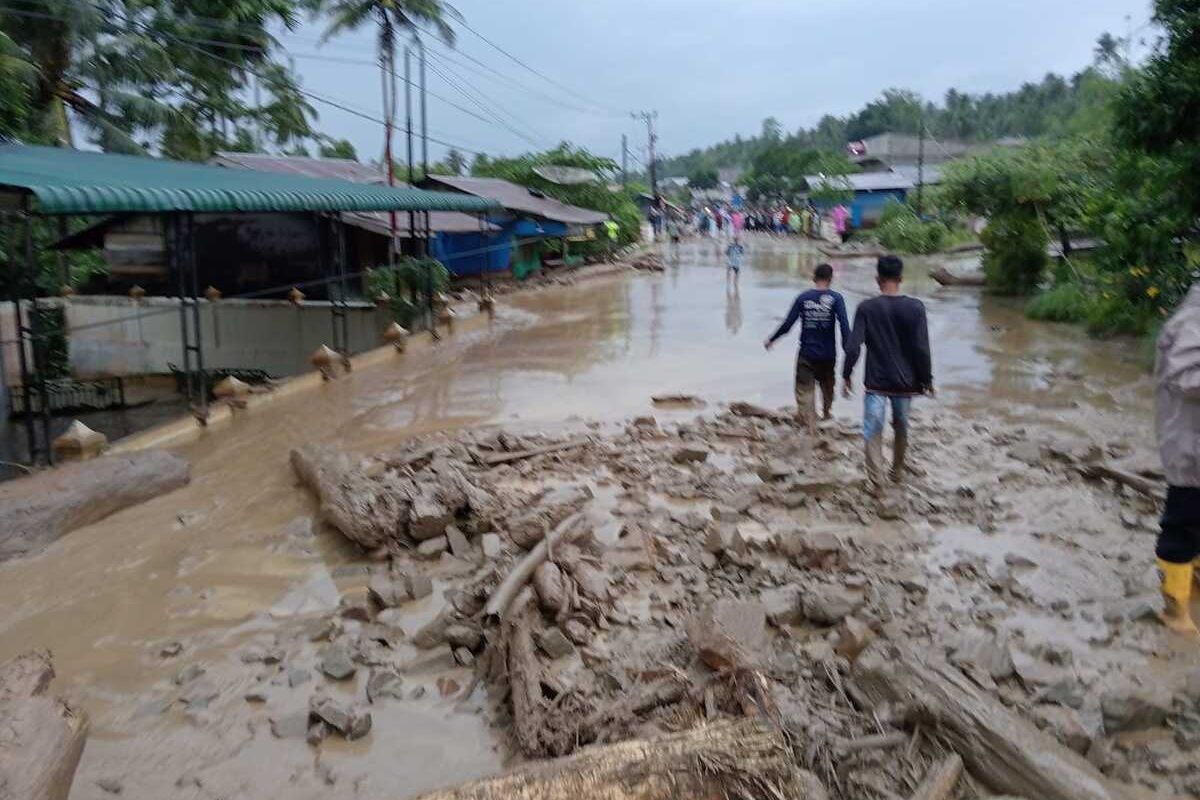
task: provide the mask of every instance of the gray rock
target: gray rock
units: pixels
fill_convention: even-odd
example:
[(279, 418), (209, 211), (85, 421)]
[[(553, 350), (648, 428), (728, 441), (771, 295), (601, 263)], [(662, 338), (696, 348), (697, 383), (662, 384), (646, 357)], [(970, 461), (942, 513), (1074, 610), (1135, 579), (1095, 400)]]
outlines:
[(1084, 725), (1079, 715), (1075, 710), (1059, 705), (1043, 705), (1034, 706), (1028, 713), (1038, 727), (1044, 730), (1076, 752), (1086, 756), (1091, 746), (1093, 737)]
[(366, 695), (369, 702), (373, 703), (388, 697), (403, 699), (402, 678), (392, 670), (378, 669), (371, 670), (366, 687)]
[(404, 664), (404, 671), (411, 673), (419, 673), (440, 672), (452, 669), (458, 665), (454, 657), (453, 650), (449, 644), (443, 643), (426, 649)]
[(323, 650), (320, 656), (319, 669), (328, 677), (335, 680), (346, 680), (355, 674), (356, 667), (345, 648), (339, 645), (331, 645)]
[(503, 545), (500, 535), (493, 533), (485, 533), (480, 538), (481, 545), (484, 556), (489, 559), (494, 559), (500, 557), (503, 553)]
[(219, 696), (219, 689), (210, 681), (206, 679), (199, 681), (193, 682), (180, 699), (190, 710), (205, 709), (215, 699)]
[(465, 534), (456, 525), (449, 525), (446, 529), (446, 536), (450, 552), (455, 556), (462, 559), (469, 559), (472, 555), (472, 548)]
[(759, 599), (765, 609), (768, 622), (775, 627), (801, 624), (805, 618), (801, 603), (801, 595), (799, 587), (790, 585), (766, 589), (759, 594)]
[(1185, 699), (1194, 703), (1200, 703), (1200, 666), (1190, 672), (1184, 686), (1183, 693)]
[(545, 654), (553, 659), (563, 658), (572, 655), (575, 651), (575, 646), (558, 627), (551, 627), (542, 632), (538, 639), (538, 644)]
[(969, 665), (981, 670), (995, 680), (1003, 680), (1012, 676), (1015, 669), (1008, 643), (995, 633), (976, 630), (965, 634), (961, 642), (950, 655), (950, 660), (958, 666)]
[(710, 511), (711, 518), (719, 523), (732, 523), (736, 524), (741, 518), (741, 512), (731, 506), (718, 504), (713, 506)]
[(271, 716), (269, 720), (270, 729), (274, 736), (281, 739), (305, 739), (309, 726), (309, 712), (305, 710), (281, 715)]
[(1008, 566), (1016, 568), (1028, 568), (1037, 566), (1036, 562), (1029, 558), (1021, 554), (1013, 552), (1009, 552), (1004, 557), (1004, 561)]
[(374, 613), (368, 593), (362, 590), (355, 590), (342, 595), (339, 605), (338, 613), (342, 618), (365, 622), (370, 621)]
[(318, 720), (311, 723), (306, 734), (306, 741), (311, 746), (318, 746), (327, 738), (332, 729), (328, 724), (321, 720)]
[(409, 591), (414, 600), (418, 600), (423, 599), (431, 595), (433, 591), (433, 582), (431, 578), (422, 573), (420, 574), (412, 574), (408, 576)]
[(1124, 687), (1108, 690), (1101, 696), (1100, 703), (1104, 721), (1105, 731), (1110, 735), (1121, 731), (1140, 730), (1162, 726), (1171, 710), (1171, 698), (1169, 693), (1159, 687), (1145, 686), (1143, 687)]
[(1071, 675), (1066, 675), (1045, 686), (1037, 695), (1037, 699), (1047, 703), (1056, 704), (1074, 709), (1079, 709), (1083, 707), (1086, 697), (1086, 691), (1078, 679)]
[(243, 694), (243, 698), (246, 702), (255, 703), (263, 703), (267, 702), (267, 695), (265, 689), (260, 687), (249, 690)]
[(449, 543), (445, 535), (438, 535), (422, 541), (417, 548), (418, 555), (424, 558), (436, 558), (442, 553), (447, 551), (449, 547)]
[(424, 488), (412, 501), (409, 519), (409, 534), (420, 542), (442, 536), (447, 525), (453, 521), (453, 512), (440, 502), (429, 488)]
[(171, 658), (177, 656), (182, 652), (183, 646), (180, 642), (176, 641), (168, 643), (161, 648), (159, 652), (160, 657), (167, 658)]
[(108, 776), (97, 779), (96, 786), (106, 793), (116, 795), (122, 794), (123, 788), (123, 784), (118, 778)]
[(446, 641), (446, 631), (455, 621), (452, 609), (448, 605), (431, 620), (419, 629), (412, 637), (412, 641), (415, 646), (422, 649), (428, 649), (436, 646)]
[(318, 696), (309, 703), (312, 715), (323, 721), (350, 739), (359, 738), (371, 729), (370, 714), (347, 700)]
[(755, 471), (759, 478), (765, 482), (771, 482), (781, 480), (795, 474), (796, 468), (789, 463), (780, 459), (773, 459), (757, 466)]
[(815, 624), (829, 626), (835, 625), (855, 611), (862, 602), (861, 595), (842, 586), (821, 584), (812, 587), (803, 595), (802, 606), (806, 618)]
[(1016, 444), (1011, 447), (1008, 452), (1009, 457), (1026, 464), (1030, 466), (1040, 466), (1043, 462), (1045, 457), (1042, 448), (1039, 444), (1027, 441), (1023, 441)]
[(860, 653), (869, 645), (874, 638), (875, 634), (867, 624), (852, 616), (847, 616), (839, 624), (837, 628), (837, 641), (834, 647), (834, 652), (851, 663), (855, 661)]
[(473, 667), (476, 660), (474, 655), (470, 649), (463, 647), (454, 649), (454, 657), (459, 666), (467, 668)]
[(183, 685), (188, 683), (205, 674), (205, 668), (198, 664), (193, 663), (186, 666), (177, 673), (174, 682), (178, 685)]
[(701, 463), (707, 460), (710, 450), (704, 447), (695, 445), (685, 445), (676, 449), (673, 453), (672, 458), (675, 463), (680, 464)]
[(769, 640), (766, 628), (766, 609), (761, 602), (720, 599), (708, 606), (690, 620), (687, 627), (688, 637), (693, 649), (707, 666), (718, 670), (736, 666), (751, 666), (761, 663), (764, 659)]
[(736, 534), (736, 527), (730, 523), (717, 523), (708, 526), (705, 539), (704, 548), (707, 553), (718, 555), (734, 547)]
[(368, 590), (370, 599), (382, 608), (391, 608), (399, 606), (409, 599), (409, 589), (404, 581), (387, 575), (375, 575), (368, 584)]

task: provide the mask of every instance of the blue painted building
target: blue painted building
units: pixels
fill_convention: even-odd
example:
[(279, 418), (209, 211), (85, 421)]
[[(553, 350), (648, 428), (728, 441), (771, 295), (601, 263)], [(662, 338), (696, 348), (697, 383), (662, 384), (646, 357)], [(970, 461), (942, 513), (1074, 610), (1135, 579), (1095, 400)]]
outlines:
[[(851, 190), (854, 196), (850, 206), (852, 227), (857, 228), (872, 227), (879, 222), (885, 207), (889, 201), (904, 202), (917, 185), (918, 179), (915, 168), (892, 168), (885, 171), (832, 176), (820, 175), (806, 176), (806, 181), (811, 191), (823, 186), (833, 186)], [(940, 171), (935, 167), (927, 166), (922, 177), (926, 186), (934, 185), (940, 180)], [(825, 211), (824, 204), (816, 203)]]

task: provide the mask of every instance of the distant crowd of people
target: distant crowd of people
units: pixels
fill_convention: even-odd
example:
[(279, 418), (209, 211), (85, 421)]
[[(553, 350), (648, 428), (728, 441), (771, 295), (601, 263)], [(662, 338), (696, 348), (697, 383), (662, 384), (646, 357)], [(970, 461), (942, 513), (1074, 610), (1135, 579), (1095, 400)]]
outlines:
[(850, 232), (850, 210), (840, 203), (825, 212), (810, 202), (798, 207), (784, 206), (746, 210), (724, 206), (707, 206), (689, 211), (681, 218), (676, 219), (667, 227), (674, 228), (673, 239), (684, 233), (714, 238), (739, 238), (746, 231), (763, 232), (778, 235), (797, 235), (812, 238), (828, 238), (831, 233), (843, 242)]

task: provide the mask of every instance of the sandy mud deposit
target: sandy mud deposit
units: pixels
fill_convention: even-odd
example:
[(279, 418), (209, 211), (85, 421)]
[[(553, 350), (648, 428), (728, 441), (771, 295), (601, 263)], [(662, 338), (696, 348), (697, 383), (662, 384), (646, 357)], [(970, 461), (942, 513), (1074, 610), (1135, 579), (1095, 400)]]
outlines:
[[(1154, 526), (1156, 476), (1128, 462), (1131, 448), (1038, 440), (1018, 426), (978, 426), (949, 413), (917, 422), (913, 437), (915, 473), (880, 502), (869, 496), (860, 477), (857, 430), (832, 426), (810, 439), (783, 412), (739, 403), (666, 427), (651, 417), (547, 435), (488, 430), (416, 439), (397, 451), (357, 457), (312, 446), (292, 451), (291, 463), (302, 483), (319, 497), (322, 519), (369, 553), (374, 563), (359, 590), (343, 594), (337, 613), (312, 616), (293, 639), (282, 633), (242, 657), (268, 686), (286, 683), (308, 700), (290, 715), (263, 709), (274, 734), (317, 749), (372, 734), (372, 709), (425, 693), (412, 675), (432, 675), (436, 693), (482, 711), (519, 762), (541, 758), (518, 773), (436, 793), (430, 797), (511, 797), (516, 781), (528, 797), (558, 797), (587, 790), (606, 797), (782, 796), (1109, 798), (1200, 792), (1200, 678), (1193, 659), (1163, 659), (1174, 645), (1154, 620), (1157, 601), (1153, 575), (1138, 556)], [(624, 767), (655, 752), (689, 777), (672, 790), (642, 786)], [(437, 591), (446, 599), (435, 614), (414, 626), (403, 609)], [(750, 725), (730, 741), (728, 724)]]

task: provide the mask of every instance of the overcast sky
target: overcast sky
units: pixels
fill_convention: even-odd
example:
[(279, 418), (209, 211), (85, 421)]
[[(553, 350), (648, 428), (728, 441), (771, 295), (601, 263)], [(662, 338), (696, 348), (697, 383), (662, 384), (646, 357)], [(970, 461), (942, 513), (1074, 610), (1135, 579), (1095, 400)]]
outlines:
[[(1104, 30), (1118, 35), (1141, 28), (1134, 40), (1152, 35), (1144, 26), (1151, 12), (1148, 0), (653, 0), (504, 0), (456, 0), (455, 5), (475, 31), (561, 86), (530, 72), (469, 31), (461, 30), (455, 51), (432, 45), (429, 80), (430, 91), (480, 115), (481, 120), (432, 97), (429, 106), (430, 134), (466, 149), (511, 154), (568, 140), (617, 159), (623, 132), (643, 155), (646, 131), (627, 116), (631, 110), (657, 109), (661, 151), (670, 156), (734, 136), (756, 134), (764, 117), (777, 116), (788, 130), (811, 125), (825, 113), (852, 113), (889, 86), (910, 88), (938, 100), (950, 86), (970, 92), (1007, 91), (1052, 71), (1070, 75), (1090, 62), (1095, 41)], [(319, 44), (320, 21), (281, 37), (308, 89), (379, 117), (381, 105), (378, 70), (374, 66), (375, 31), (366, 29)], [(362, 159), (379, 158), (383, 133), (379, 125), (318, 103), (321, 130), (353, 141)], [(430, 156), (439, 159), (446, 149), (435, 145)]]

